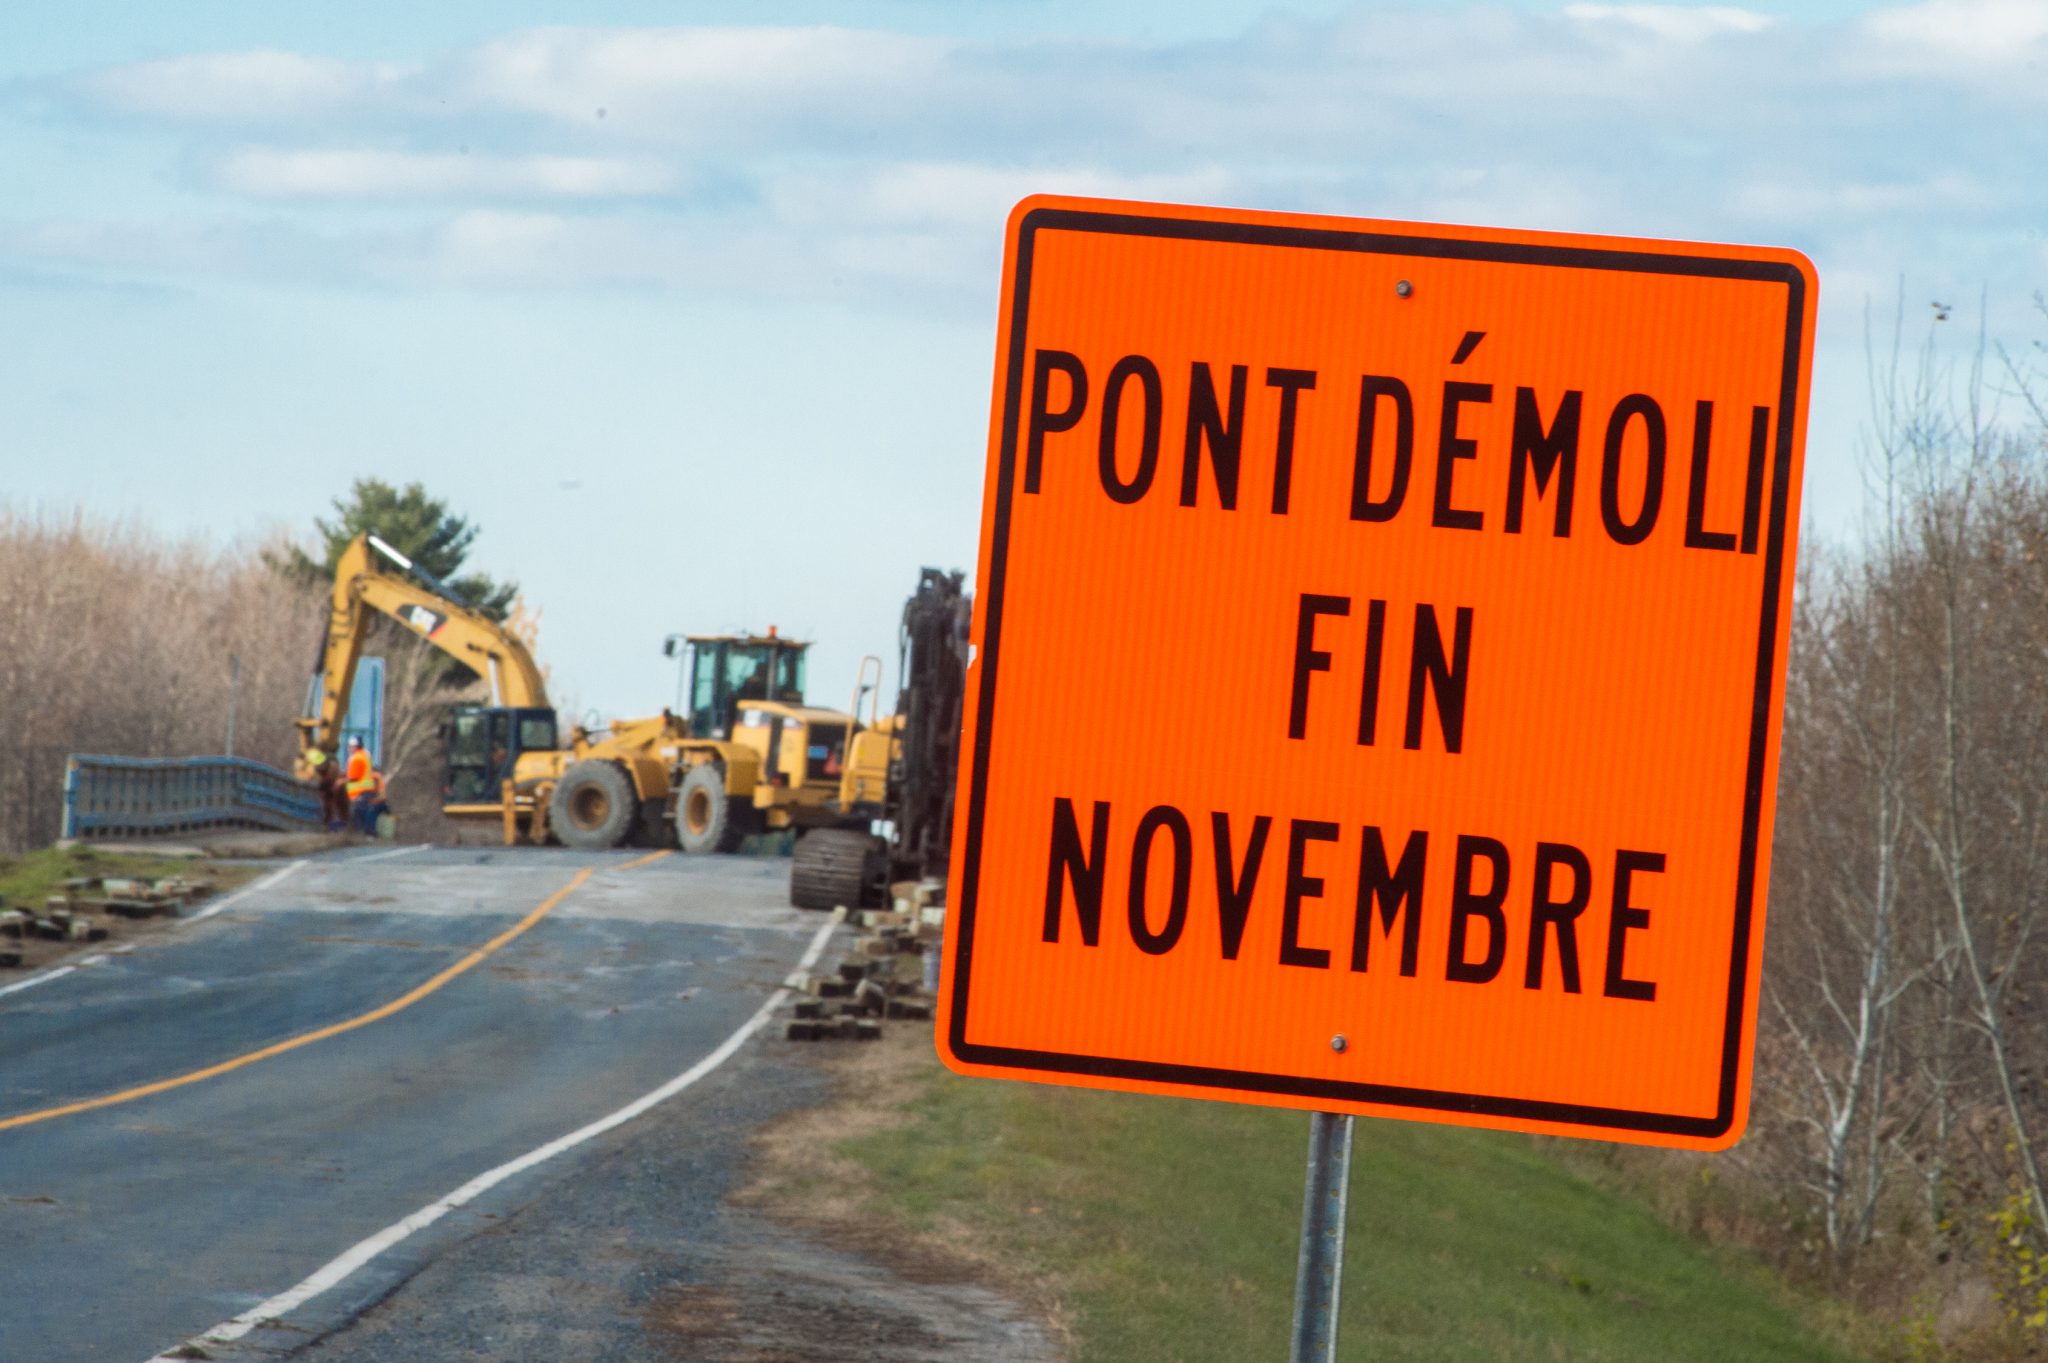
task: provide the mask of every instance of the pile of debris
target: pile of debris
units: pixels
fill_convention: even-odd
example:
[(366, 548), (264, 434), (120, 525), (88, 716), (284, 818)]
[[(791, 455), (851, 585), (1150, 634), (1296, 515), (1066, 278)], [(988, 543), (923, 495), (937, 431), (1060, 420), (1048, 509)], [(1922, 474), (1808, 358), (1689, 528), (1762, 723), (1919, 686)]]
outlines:
[(930, 1022), (935, 1010), (940, 945), (945, 917), (943, 880), (903, 881), (893, 886), (894, 909), (850, 911), (844, 906), (834, 909), (835, 918), (852, 922), (861, 930), (851, 952), (832, 974), (797, 973), (790, 986), (809, 996), (798, 1001), (785, 1035), (792, 1040), (879, 1040), (884, 1019)]
[(0, 967), (20, 967), (24, 954), (22, 947), (8, 944), (35, 941), (85, 943), (105, 941), (111, 933), (105, 920), (108, 915), (133, 919), (178, 916), (186, 905), (212, 894), (212, 885), (178, 876), (159, 880), (107, 877), (86, 877), (64, 880), (58, 892), (47, 896), (40, 911), (0, 905)]

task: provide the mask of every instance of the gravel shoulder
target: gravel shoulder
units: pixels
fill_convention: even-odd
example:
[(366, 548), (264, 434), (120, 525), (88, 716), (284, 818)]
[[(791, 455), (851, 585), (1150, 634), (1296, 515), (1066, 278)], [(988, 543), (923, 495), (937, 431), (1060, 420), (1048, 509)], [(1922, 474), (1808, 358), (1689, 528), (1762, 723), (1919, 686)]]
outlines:
[(986, 1265), (939, 1245), (900, 1243), (861, 1216), (857, 1170), (830, 1155), (835, 1136), (890, 1120), (901, 1092), (889, 1078), (907, 1048), (929, 1045), (928, 1024), (903, 1023), (881, 1043), (790, 1044), (772, 1027), (715, 1076), (609, 1138), (601, 1155), (535, 1187), (522, 1207), (437, 1254), (350, 1324), (289, 1354), (308, 1363), (374, 1363), (399, 1357), (545, 1363), (567, 1358), (608, 1363), (788, 1363), (828, 1358), (848, 1363), (1056, 1363), (1055, 1335)]

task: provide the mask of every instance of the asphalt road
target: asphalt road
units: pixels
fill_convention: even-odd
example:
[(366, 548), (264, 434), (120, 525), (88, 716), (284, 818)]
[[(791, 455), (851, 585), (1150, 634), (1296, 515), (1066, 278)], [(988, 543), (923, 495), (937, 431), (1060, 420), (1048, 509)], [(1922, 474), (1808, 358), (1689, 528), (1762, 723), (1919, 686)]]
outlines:
[[(750, 1125), (775, 1109), (790, 1066), (773, 1048), (774, 1025), (720, 1057), (817, 939), (823, 920), (786, 907), (785, 861), (439, 848), (394, 856), (352, 852), (312, 860), (220, 912), (57, 980), (0, 997), (0, 1360), (141, 1363), (314, 1279), (326, 1285), (233, 1342), (207, 1345), (214, 1358), (285, 1354), (333, 1334), (441, 1259), (513, 1219), (552, 1188), (586, 1178), (658, 1121), (664, 1142), (687, 1145), (714, 1184), (727, 1175)], [(703, 1078), (654, 1110), (528, 1167), (503, 1167), (640, 1099), (709, 1059)], [(415, 1230), (401, 1223), (493, 1169), (492, 1186)], [(704, 1215), (702, 1190), (675, 1188), (674, 1219)], [(333, 1261), (382, 1232), (392, 1241), (354, 1266)], [(473, 953), (510, 932), (486, 958)]]

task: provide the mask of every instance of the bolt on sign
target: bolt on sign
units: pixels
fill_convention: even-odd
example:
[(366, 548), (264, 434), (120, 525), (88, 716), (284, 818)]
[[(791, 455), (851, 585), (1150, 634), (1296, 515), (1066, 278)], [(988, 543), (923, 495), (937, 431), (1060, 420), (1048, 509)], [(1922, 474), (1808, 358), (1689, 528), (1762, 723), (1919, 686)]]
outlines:
[(952, 1068), (973, 1074), (1710, 1149), (1732, 1145), (1746, 1121), (1817, 282), (1807, 259), (1788, 250), (1033, 197), (1009, 221), (976, 605), (939, 1045)]

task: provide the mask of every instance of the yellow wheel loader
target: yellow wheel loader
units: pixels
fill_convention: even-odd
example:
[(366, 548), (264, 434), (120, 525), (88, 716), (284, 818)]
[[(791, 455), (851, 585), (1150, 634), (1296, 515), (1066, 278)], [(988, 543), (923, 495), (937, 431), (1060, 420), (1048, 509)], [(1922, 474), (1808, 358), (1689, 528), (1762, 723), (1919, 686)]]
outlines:
[(789, 829), (837, 828), (855, 820), (865, 823), (867, 803), (878, 803), (886, 773), (873, 745), (858, 742), (863, 732), (856, 713), (816, 708), (803, 703), (807, 643), (780, 638), (772, 628), (763, 636), (694, 636), (686, 639), (689, 701), (684, 737), (674, 745), (669, 816), (677, 845), (690, 853), (734, 850), (747, 835)]

